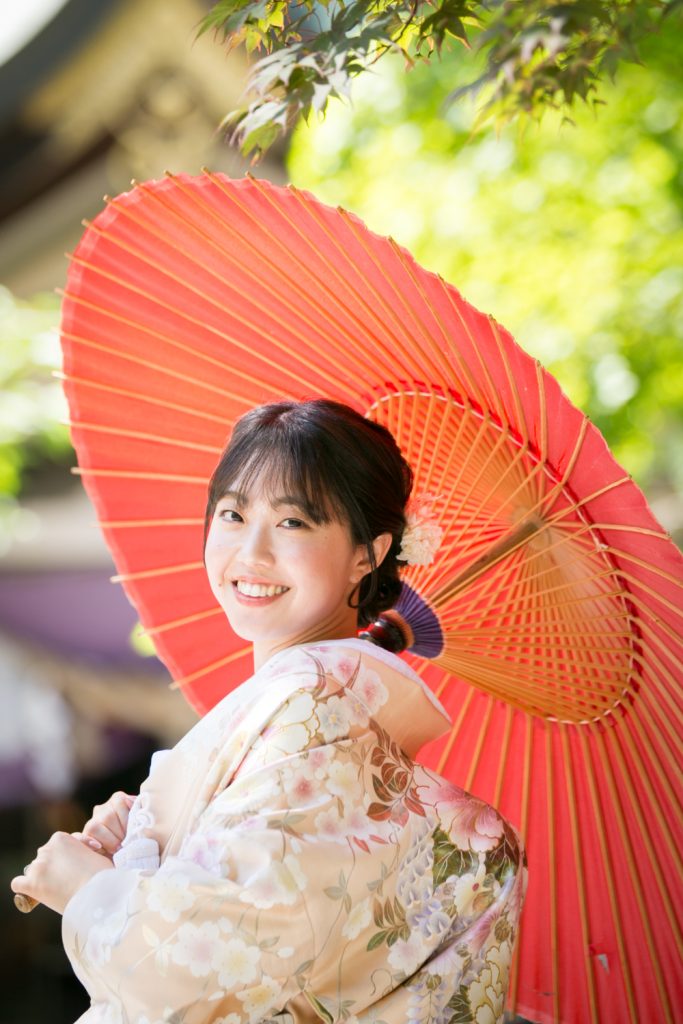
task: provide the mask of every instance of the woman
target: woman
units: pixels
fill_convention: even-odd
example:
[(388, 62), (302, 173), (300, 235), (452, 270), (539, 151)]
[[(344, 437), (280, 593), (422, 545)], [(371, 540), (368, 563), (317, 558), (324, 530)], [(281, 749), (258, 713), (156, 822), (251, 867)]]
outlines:
[(262, 406), (241, 418), (211, 480), (206, 513), (205, 564), (212, 591), (236, 633), (254, 644), (254, 675), (215, 706), (172, 750), (159, 753), (131, 808), (122, 794), (115, 797), (86, 824), (82, 837), (57, 833), (12, 885), (63, 914), (64, 946), (93, 1003), (82, 1022), (253, 1024), (270, 1018), (335, 1021), (502, 1021), (509, 964), (525, 887), (524, 856), (517, 833), (494, 809), (415, 763), (418, 748), (447, 729), (446, 713), (414, 672), (399, 658), (356, 635), (397, 599), (400, 567), (411, 556), (405, 516), (413, 476), (389, 432), (343, 405), (323, 400)]

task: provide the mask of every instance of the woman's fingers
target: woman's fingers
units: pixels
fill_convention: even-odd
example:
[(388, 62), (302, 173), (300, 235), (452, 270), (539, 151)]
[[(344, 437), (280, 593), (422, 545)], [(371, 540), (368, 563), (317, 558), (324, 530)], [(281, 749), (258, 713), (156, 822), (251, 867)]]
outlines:
[(97, 805), (93, 810), (93, 815), (83, 827), (82, 833), (86, 841), (98, 842), (104, 851), (111, 855), (119, 849), (126, 834), (130, 809), (135, 799), (132, 795), (117, 791), (104, 805)]

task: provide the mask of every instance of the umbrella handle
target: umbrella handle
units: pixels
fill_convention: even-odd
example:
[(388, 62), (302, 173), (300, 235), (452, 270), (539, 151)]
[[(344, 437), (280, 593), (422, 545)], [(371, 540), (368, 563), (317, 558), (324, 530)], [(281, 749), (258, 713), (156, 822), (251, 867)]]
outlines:
[(29, 913), (38, 905), (39, 901), (27, 895), (20, 893), (16, 893), (14, 896), (14, 903), (18, 910), (24, 913)]

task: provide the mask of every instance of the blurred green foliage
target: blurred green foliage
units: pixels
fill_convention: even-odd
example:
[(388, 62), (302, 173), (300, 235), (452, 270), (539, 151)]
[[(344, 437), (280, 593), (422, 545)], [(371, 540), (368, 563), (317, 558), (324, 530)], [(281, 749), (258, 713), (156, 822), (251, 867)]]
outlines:
[(52, 377), (51, 371), (59, 366), (60, 354), (58, 337), (59, 298), (51, 293), (40, 294), (29, 301), (19, 301), (5, 288), (0, 287), (0, 389), (2, 396), (0, 404), (0, 500), (5, 513), (14, 505), (13, 499), (20, 495), (28, 477), (33, 471), (44, 470), (48, 464), (66, 464), (72, 462), (72, 452), (67, 427), (59, 422), (67, 414), (60, 383)]
[(597, 101), (597, 86), (625, 60), (639, 60), (641, 42), (652, 32), (667, 28), (671, 17), (679, 13), (681, 0), (529, 0), (492, 3), (483, 0), (217, 0), (200, 24), (199, 33), (212, 29), (230, 48), (244, 41), (248, 52), (262, 55), (251, 67), (245, 104), (227, 115), (223, 124), (231, 125), (244, 153), (261, 154), (301, 116), (307, 119), (313, 110), (324, 112), (330, 98), (347, 96), (352, 80), (390, 53), (401, 53), (408, 69), (441, 53), (443, 48), (457, 47), (456, 63), (448, 62), (451, 73), (461, 65), (460, 57), (471, 48), (482, 59), (476, 73), (457, 83), (441, 76), (441, 95), (450, 103), (472, 94), (480, 101), (479, 123), (502, 124), (520, 117), (540, 118), (546, 109), (570, 111), (576, 99)]
[(597, 114), (586, 108), (575, 113), (573, 126), (549, 111), (540, 125), (470, 135), (476, 112), (458, 106), (441, 109), (445, 86), (458, 76), (467, 81), (473, 72), (449, 56), (405, 76), (402, 61), (391, 58), (357, 80), (350, 104), (330, 103), (325, 121), (300, 126), (293, 137), (288, 165), (292, 182), (357, 213), (377, 232), (395, 236), (421, 263), (455, 284), (468, 300), (503, 323), (521, 344), (554, 373), (569, 396), (601, 428), (617, 458), (652, 498), (683, 494), (683, 84), (680, 70), (683, 36), (680, 23), (648, 42), (643, 65), (623, 65)]

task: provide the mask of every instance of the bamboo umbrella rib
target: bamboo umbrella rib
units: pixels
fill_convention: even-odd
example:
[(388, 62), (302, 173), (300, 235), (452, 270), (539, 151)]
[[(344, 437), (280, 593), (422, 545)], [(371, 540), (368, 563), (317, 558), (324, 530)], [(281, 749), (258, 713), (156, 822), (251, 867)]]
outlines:
[[(398, 338), (388, 331), (377, 311), (355, 287), (341, 274), (337, 265), (327, 259), (319, 249), (315, 248), (315, 258), (309, 261), (299, 258), (290, 246), (286, 245), (280, 237), (272, 232), (263, 221), (256, 218), (250, 207), (240, 202), (234, 194), (229, 194), (219, 179), (210, 174), (210, 178), (235, 206), (251, 220), (259, 237), (264, 234), (268, 240), (268, 249), (278, 249), (282, 254), (288, 266), (296, 267), (301, 276), (326, 289), (326, 298), (332, 309), (325, 307), (325, 315), (328, 320), (333, 320), (332, 311), (334, 307), (355, 324), (361, 338), (371, 337), (375, 344), (375, 351), (384, 357), (386, 371), (389, 377), (393, 376), (397, 368), (396, 352), (403, 353), (409, 346), (402, 348), (398, 343)], [(310, 239), (282, 209), (278, 209), (278, 213), (305, 246), (311, 249)], [(357, 315), (352, 303), (345, 303), (344, 296), (350, 292), (365, 311), (362, 318)], [(367, 353), (367, 344), (347, 335), (362, 359)], [(271, 271), (282, 276), (281, 268), (273, 261), (269, 261)], [(368, 329), (371, 321), (387, 341), (382, 341), (379, 334)], [(261, 193), (267, 202), (273, 205), (267, 190), (260, 188)], [(339, 285), (338, 289), (329, 288), (329, 281), (333, 277)], [(317, 277), (311, 268), (317, 265), (321, 265), (321, 272)], [(306, 290), (302, 289), (298, 297), (307, 302)], [(400, 367), (407, 376), (413, 376), (399, 360)], [(256, 252), (262, 262), (264, 258), (262, 250), (255, 248)], [(291, 279), (284, 277), (285, 285), (291, 290)], [(342, 259), (348, 264), (348, 255), (342, 251)], [(177, 185), (184, 189), (182, 182), (174, 178)], [(381, 296), (375, 295), (380, 304), (384, 304)], [(394, 312), (387, 307), (386, 312), (390, 315)], [(396, 321), (398, 329), (402, 329), (400, 322)], [(295, 189), (290, 189), (293, 195), (297, 194)]]
[(141, 479), (147, 482), (169, 482), (184, 483), (202, 486), (208, 486), (209, 476), (196, 476), (185, 474), (162, 473), (139, 471), (124, 468), (111, 469), (75, 466), (70, 468), (71, 474), (86, 477), (98, 477), (120, 479)]
[[(211, 383), (132, 354), (117, 348), (62, 330), (60, 335), (70, 342), (102, 352), (106, 354), (163, 375), (168, 376), (203, 390), (209, 391), (227, 399), (240, 401), (244, 400), (243, 396)], [(237, 377), (251, 384), (261, 385), (263, 381), (235, 367), (230, 369), (231, 376)], [(169, 345), (175, 345), (173, 341), (160, 334), (140, 325), (142, 330)], [(225, 366), (219, 359), (211, 361), (225, 370)], [(187, 345), (178, 345), (182, 349), (187, 351)], [(114, 319), (119, 319), (113, 314), (107, 313)], [(82, 303), (91, 307), (90, 304)]]
[(578, 734), (583, 749), (585, 773), (591, 794), (590, 805), (601, 851), (601, 862), (605, 869), (605, 883), (611, 910), (611, 921), (622, 975), (624, 982), (625, 994), (629, 1009), (629, 1017), (631, 1024), (639, 1024), (637, 1016), (631, 975), (624, 940), (624, 927), (614, 885), (614, 867), (608, 843), (605, 824), (591, 757), (585, 730), (579, 730)]
[[(683, 726), (683, 715), (679, 704), (675, 702), (674, 696), (669, 691), (663, 684), (662, 675), (662, 670), (647, 677), (651, 688), (656, 691), (660, 700), (666, 704), (672, 724), (677, 723)], [(656, 659), (655, 653), (651, 649), (647, 651), (647, 659), (634, 650), (632, 657), (642, 670), (647, 670)], [(640, 695), (642, 699), (642, 689)], [(673, 744), (677, 747), (679, 744)]]
[(555, 845), (556, 839), (555, 835), (554, 778), (551, 737), (551, 731), (547, 722), (545, 732), (546, 799), (547, 803), (548, 855), (550, 901), (550, 953), (551, 975), (551, 989), (553, 1001), (553, 1020), (560, 1020), (560, 983), (557, 910), (556, 852)]
[[(130, 279), (123, 278), (73, 254), (70, 261), (124, 289), (149, 301), (179, 318), (228, 341), (233, 347), (249, 354), (250, 360), (257, 360), (269, 367), (295, 380), (297, 384), (301, 384), (301, 378), (293, 372), (280, 360), (268, 357), (246, 342), (218, 330), (207, 323), (205, 318), (192, 316), (182, 304), (174, 305), (132, 283)], [(185, 281), (180, 275), (172, 273), (126, 246), (115, 236), (99, 230), (100, 235), (126, 251), (130, 251), (143, 262), (156, 269), (175, 284), (185, 288), (218, 311), (247, 329), (255, 335), (263, 338), (287, 358), (292, 347), (277, 338), (265, 328), (261, 327), (258, 316), (252, 320), (238, 313), (234, 306), (221, 302)], [(337, 373), (330, 373), (317, 362), (312, 362), (320, 376), (333, 386), (341, 386), (343, 378), (343, 367), (334, 360), (330, 359)], [(309, 343), (309, 339), (295, 328), (293, 333), (304, 349)], [(349, 386), (346, 391), (356, 396)]]
[[(93, 380), (64, 374), (60, 374), (61, 379), (77, 385), (82, 388), (102, 391), (109, 394), (115, 394), (145, 404), (155, 405), (164, 409), (171, 410), (219, 424), (227, 428), (232, 420), (228, 417), (214, 415), (202, 409), (191, 407), (154, 397), (147, 393), (136, 392), (130, 389), (117, 387)], [(249, 408), (253, 403), (243, 397), (237, 399)]]
[(643, 927), (644, 935), (650, 957), (650, 963), (657, 979), (659, 992), (663, 1002), (667, 1024), (674, 1024), (674, 1020), (649, 920), (644, 898), (642, 881), (629, 839), (621, 803), (614, 779), (612, 763), (606, 751), (605, 735), (596, 731), (595, 736), (596, 748), (601, 758), (610, 793), (611, 805), (614, 809), (622, 847), (625, 856), (630, 882), (630, 889), (634, 893), (639, 909), (639, 917)]
[(496, 343), (500, 364), (503, 366), (515, 407), (515, 416), (514, 420), (522, 437), (524, 447), (528, 447), (530, 441), (525, 412), (522, 405), (516, 380), (511, 370), (508, 354), (503, 346), (498, 322), (492, 317), (488, 317), (493, 337)]
[[(432, 366), (431, 372), (435, 375), (435, 379), (452, 380), (453, 368), (452, 361), (447, 360), (444, 351), (437, 343), (431, 331), (422, 320), (418, 320), (414, 306), (406, 297), (406, 291), (399, 288), (397, 282), (390, 278), (385, 267), (370, 250), (365, 238), (360, 233), (357, 226), (349, 217), (346, 210), (342, 214), (354, 233), (357, 239), (382, 275), (388, 286), (392, 289), (406, 316), (411, 319), (422, 339), (421, 352), (428, 353), (437, 360)], [(437, 308), (427, 300), (424, 289), (403, 249), (397, 244), (393, 238), (389, 238), (389, 244), (400, 263), (406, 276), (412, 283), (423, 300), (423, 308), (427, 309), (440, 328), (446, 349), (452, 349)]]
[[(486, 362), (482, 357), (480, 349), (481, 342), (474, 337), (463, 315), (460, 307), (456, 301), (454, 291), (440, 278), (442, 289), (462, 331), (470, 342), (471, 348), (477, 358), (478, 365), (488, 386), (488, 393), (478, 384), (471, 368), (467, 366), (465, 378), (476, 401), (484, 408), (490, 403), (498, 411), (502, 422), (504, 411), (495, 386), (493, 382)], [(455, 346), (451, 346), (454, 350), (452, 354), (461, 370), (466, 366), (465, 361), (460, 352)]]
[(186, 686), (211, 672), (228, 665), (248, 655), (252, 652), (252, 646), (248, 645), (220, 659), (216, 660), (191, 674), (173, 681), (170, 685), (170, 689), (181, 689)]
[(113, 434), (119, 437), (127, 437), (137, 440), (168, 445), (175, 447), (185, 448), (195, 451), (208, 453), (220, 456), (222, 449), (214, 445), (205, 445), (198, 442), (180, 439), (157, 434), (150, 434), (143, 431), (126, 429), (116, 426), (106, 426), (85, 421), (69, 420), (64, 420), (63, 423), (71, 428), (106, 434)]
[(128, 573), (121, 573), (110, 577), (110, 582), (120, 583), (123, 582), (132, 582), (144, 579), (151, 579), (191, 571), (204, 570), (204, 566), (202, 562), (197, 561), (169, 566), (159, 567), (151, 569)]
[(172, 526), (191, 526), (195, 527), (203, 525), (203, 520), (199, 518), (182, 517), (178, 518), (172, 518), (157, 518), (122, 520), (100, 520), (99, 524), (102, 528), (111, 529), (154, 528)]
[(223, 614), (223, 609), (218, 606), (214, 608), (199, 612), (157, 625), (153, 627), (148, 627), (143, 630), (143, 634), (152, 637), (171, 630), (183, 627), (190, 624)]
[[(541, 364), (539, 360), (535, 360), (535, 368), (539, 406), (538, 422), (540, 429), (540, 441), (538, 455), (538, 461), (541, 465), (546, 463), (548, 456), (548, 438), (547, 407), (545, 381)], [(543, 477), (539, 476), (534, 481), (536, 492), (536, 502), (540, 501), (542, 497), (542, 493), (541, 486)]]
[[(523, 629), (514, 621), (497, 627), (477, 629), (475, 626), (470, 629), (457, 628), (457, 637), (459, 641), (472, 639), (489, 638), (502, 641), (501, 646), (505, 647), (505, 639), (523, 641), (537, 637), (541, 642), (545, 642), (547, 637), (547, 628), (542, 623), (538, 625), (525, 625)], [(570, 628), (568, 624), (562, 623), (562, 629), (557, 631), (556, 635), (569, 640), (579, 638), (584, 634), (586, 625), (592, 625), (596, 618), (605, 618), (609, 616), (595, 616), (591, 615), (590, 622), (584, 624), (575, 629)], [(630, 631), (595, 631), (590, 632), (591, 639), (608, 638), (628, 639), (634, 637)], [(618, 652), (625, 650), (623, 646), (597, 648), (603, 652), (611, 651)], [(626, 612), (621, 617), (628, 617)]]
[[(622, 745), (625, 741), (631, 753), (636, 759), (641, 770), (639, 780), (647, 792), (652, 803), (647, 807), (655, 812), (660, 829), (660, 834), (657, 838), (658, 843), (667, 847), (677, 871), (676, 877), (680, 879), (683, 868), (683, 862), (679, 852), (672, 840), (663, 817), (659, 799), (655, 794), (649, 777), (652, 766), (645, 767), (636, 751), (631, 737), (626, 738), (628, 734), (628, 724), (612, 738), (611, 747), (615, 754), (624, 779), (628, 779), (630, 775), (625, 761)], [(683, 958), (683, 937), (673, 909), (676, 905), (676, 895), (670, 891), (660, 863), (655, 851), (651, 834), (643, 815), (640, 801), (633, 797), (630, 802), (631, 809), (638, 822), (640, 836), (646, 848), (652, 874), (655, 880), (664, 908), (665, 914), (669, 921), (672, 936), (677, 945), (679, 957)]]
[[(217, 368), (224, 374), (227, 368), (224, 360), (218, 359), (174, 338), (168, 336), (146, 324), (132, 320), (113, 310), (100, 306), (66, 290), (57, 289), (57, 293), (74, 304), (90, 310), (117, 323), (133, 329), (137, 333), (141, 332), (169, 346), (190, 355), (193, 360), (202, 361), (213, 368)], [(197, 325), (202, 326), (209, 332), (229, 344), (233, 342), (232, 337), (219, 330), (196, 319), (192, 321), (188, 314), (183, 317)], [(231, 376), (236, 376), (262, 388), (264, 383), (263, 378), (254, 377), (243, 372), (233, 365), (229, 368)], [(70, 337), (82, 344), (107, 350), (105, 346), (90, 342), (72, 335)], [(297, 376), (286, 371), (299, 383)], [(115, 349), (113, 354), (120, 354)], [(218, 389), (221, 394), (223, 389)]]
[[(289, 294), (292, 290), (292, 281), (275, 261), (265, 257), (263, 250), (238, 233), (227, 220), (221, 218), (221, 226), (237, 240), (239, 245), (256, 254), (270, 277), (279, 278), (284, 287), (278, 294), (278, 299), (289, 312), (295, 314), (294, 324), (301, 319), (318, 335), (324, 338), (327, 344), (338, 349), (339, 343), (318, 324), (313, 324), (304, 311), (305, 305), (316, 311), (319, 307), (304, 290), (298, 294), (297, 301), (290, 300)], [(164, 201), (163, 197), (144, 186), (140, 186), (150, 199), (169, 213), (188, 231), (196, 235), (220, 254), (223, 262), (235, 267), (241, 277), (247, 278), (261, 290), (263, 283), (263, 277), (250, 269), (231, 249), (224, 246), (177, 210)], [(174, 251), (183, 252), (165, 234), (158, 232), (150, 222), (140, 217), (128, 206), (112, 201), (112, 205), (122, 214)], [(194, 263), (227, 288), (237, 290), (232, 275), (219, 273), (209, 263), (204, 263), (195, 255)], [(176, 186), (188, 195), (197, 206), (209, 210), (215, 220), (216, 211), (179, 184), (178, 180), (169, 176)], [(334, 317), (331, 309), (326, 308), (326, 321), (334, 324), (345, 334), (344, 328)], [(239, 294), (255, 305), (255, 300), (240, 287)], [(343, 305), (334, 294), (329, 294), (330, 305)], [(392, 372), (395, 366), (384, 352), (388, 372)], [(351, 336), (347, 341), (360, 352), (360, 344)], [(292, 253), (288, 252), (287, 266), (298, 262)], [(382, 345), (376, 339), (380, 352)]]
[(477, 770), (486, 734), (491, 720), (493, 708), (493, 699), (491, 695), (488, 696), (485, 713), (481, 722), (476, 742), (475, 749), (472, 755), (466, 778), (462, 787), (467, 791), (471, 791), (472, 783)]
[(591, 1024), (598, 1024), (598, 1013), (595, 980), (594, 960), (587, 953), (590, 943), (588, 921), (588, 910), (586, 902), (587, 892), (582, 848), (579, 836), (579, 827), (577, 817), (577, 804), (567, 731), (567, 727), (563, 722), (558, 725), (567, 791), (567, 798), (569, 810), (569, 819), (577, 884), (576, 894), (579, 912), (582, 946), (586, 962), (585, 975), (588, 991), (588, 1000)]
[[(339, 267), (349, 264), (349, 255), (337, 236), (332, 233), (315, 208), (306, 203), (301, 194), (296, 188), (290, 186), (290, 193), (299, 202), (302, 224), (305, 219), (314, 224), (337, 254), (336, 259), (327, 258), (324, 246), (313, 245), (310, 241), (315, 232), (307, 232), (281, 207), (278, 212), (306, 247), (314, 252), (315, 258), (310, 261), (311, 266), (319, 264), (322, 270), (338, 282), (340, 296), (351, 294), (364, 311), (364, 318), (358, 323), (363, 332), (367, 333), (366, 317), (375, 322), (382, 321), (381, 309), (388, 322), (394, 323), (394, 331), (387, 331), (390, 366), (395, 366), (396, 356), (408, 353), (416, 347), (416, 339), (407, 332), (404, 319), (396, 312), (402, 304), (407, 318), (412, 320), (422, 337), (422, 344), (417, 346), (427, 359), (421, 362), (437, 380), (443, 375), (434, 364), (429, 365), (431, 358), (430, 338), (409, 307), (397, 282), (388, 278), (385, 268), (373, 253), (368, 250), (364, 239), (359, 237), (354, 223), (345, 210), (339, 208), (338, 213), (353, 233), (396, 297), (397, 307), (393, 307), (376, 288), (371, 292), (377, 306), (368, 302), (364, 293), (354, 285), (354, 274), (344, 276)], [(260, 186), (261, 193), (269, 204), (273, 205), (271, 197), (264, 187)], [(313, 276), (310, 266), (305, 266), (308, 276)], [(367, 279), (364, 287), (370, 289)]]
[[(222, 181), (210, 172), (204, 171), (210, 179), (224, 194), (230, 203), (238, 208), (244, 216), (249, 218), (256, 232), (265, 234), (270, 247), (277, 248), (288, 263), (297, 267), (299, 273), (317, 285), (321, 283), (326, 285), (330, 277), (335, 277), (341, 287), (336, 291), (330, 289), (330, 298), (345, 315), (356, 322), (362, 337), (368, 337), (368, 319), (372, 320), (386, 339), (384, 346), (377, 334), (371, 335), (388, 361), (391, 377), (396, 367), (395, 354), (399, 339), (387, 327), (383, 319), (360, 291), (341, 275), (336, 262), (328, 260), (318, 248), (313, 249), (314, 259), (308, 261), (296, 256), (291, 247), (285, 244), (279, 236), (270, 231), (264, 221), (255, 216), (250, 206), (241, 202), (237, 196), (226, 189)], [(277, 213), (306, 248), (311, 249), (311, 238), (281, 207), (275, 207), (268, 191), (259, 179), (251, 178), (263, 198)], [(352, 294), (365, 311), (362, 319), (357, 316), (352, 304), (346, 304), (342, 298), (348, 293)], [(291, 185), (288, 191), (300, 202), (301, 194)], [(302, 204), (302, 217), (311, 218), (311, 210)], [(312, 268), (319, 264), (322, 268), (317, 277)], [(394, 316), (395, 323), (400, 333), (403, 325)], [(341, 257), (348, 264), (348, 254), (342, 250)], [(187, 191), (181, 180), (174, 179), (179, 187)], [(394, 311), (389, 307), (384, 308), (390, 316)], [(258, 258), (263, 259), (262, 251), (257, 248)], [(320, 225), (313, 217), (313, 221), (320, 229)], [(375, 296), (381, 304), (381, 296)], [(273, 262), (272, 267), (277, 269), (277, 264)], [(406, 336), (407, 343), (412, 340)]]
[[(528, 829), (532, 754), (533, 734), (531, 717), (525, 716), (525, 739), (522, 766), (522, 773), (520, 819), (520, 826), (519, 831), (524, 846), (528, 847)], [(509, 982), (509, 1001), (513, 1011), (516, 1007), (520, 960), (519, 954), (513, 961)], [(517, 945), (520, 950), (523, 948), (522, 939), (526, 929), (526, 921), (522, 910)]]
[[(649, 751), (652, 759), (650, 764), (656, 772), (661, 786), (666, 792), (672, 812), (678, 821), (683, 817), (679, 794), (675, 793), (669, 780), (680, 776), (680, 736), (674, 732), (671, 724), (667, 718), (663, 718), (663, 727), (659, 729), (646, 694), (640, 704), (641, 716), (631, 716), (632, 728), (638, 736), (643, 747)], [(666, 739), (667, 735), (672, 742), (672, 748), (667, 744)], [(649, 734), (644, 730), (646, 721), (650, 730)], [(668, 767), (668, 775), (664, 765), (664, 761)], [(629, 733), (629, 744), (633, 743)]]
[[(577, 717), (579, 712), (575, 701), (571, 701), (556, 692), (548, 693), (547, 684), (547, 675), (534, 672), (530, 669), (525, 670), (517, 684), (516, 677), (507, 672), (503, 674), (497, 665), (493, 671), (478, 658), (451, 658), (446, 656), (439, 659), (439, 664), (449, 669), (476, 689), (491, 694), (498, 699), (504, 699), (514, 703), (518, 707), (543, 719), (556, 717), (573, 723), (602, 719), (606, 715), (612, 713), (616, 702), (589, 718), (585, 711), (582, 718)], [(572, 677), (565, 677), (565, 685), (569, 685)], [(597, 696), (589, 691), (588, 696)]]
[[(437, 434), (434, 440), (434, 451), (437, 452), (443, 450), (444, 436), (448, 423), (446, 416), (441, 416), (438, 423)], [(423, 484), (425, 491), (429, 491), (431, 484), (432, 475), (436, 473), (436, 464), (434, 459), (429, 459), (426, 463), (427, 474)], [(434, 396), (431, 396), (431, 408), (435, 416), (438, 409), (438, 404)], [(421, 458), (416, 461), (417, 465), (424, 465)], [(427, 438), (427, 430), (423, 436)], [(452, 454), (450, 450), (448, 454)]]
[[(629, 591), (629, 599), (639, 613), (638, 624), (642, 632), (648, 634), (650, 644), (661, 649), (668, 656), (672, 656), (677, 652), (682, 652), (681, 635), (675, 632), (667, 622), (659, 617), (652, 616), (650, 608), (643, 601), (639, 594)], [(672, 649), (664, 647), (660, 638), (652, 627), (650, 620), (655, 624), (660, 631), (666, 635)], [(673, 677), (667, 671), (667, 678), (673, 683)], [(670, 610), (678, 614), (678, 609), (673, 605)], [(641, 581), (637, 581), (639, 586)]]
[[(453, 723), (449, 732), (448, 738), (439, 760), (436, 770), (438, 774), (442, 774), (445, 765), (447, 761), (459, 732), (468, 709), (474, 695), (474, 691), (470, 689), (467, 693), (464, 699), (457, 717)], [(442, 688), (438, 688), (436, 694), (437, 698), (441, 697)]]
[(509, 702), (506, 706), (506, 715), (503, 732), (503, 739), (499, 749), (498, 765), (492, 801), (493, 806), (498, 807), (501, 805), (501, 798), (504, 775), (507, 761), (507, 757), (512, 729), (514, 709)]

